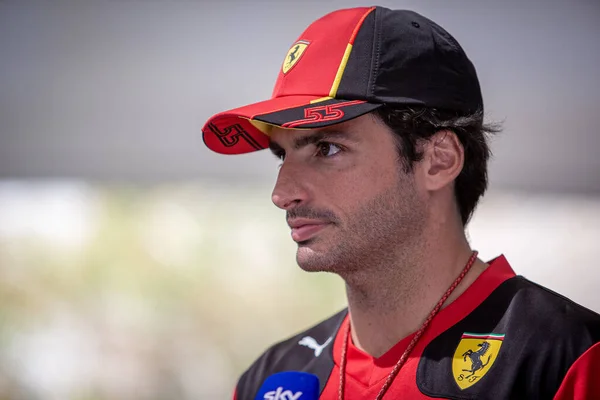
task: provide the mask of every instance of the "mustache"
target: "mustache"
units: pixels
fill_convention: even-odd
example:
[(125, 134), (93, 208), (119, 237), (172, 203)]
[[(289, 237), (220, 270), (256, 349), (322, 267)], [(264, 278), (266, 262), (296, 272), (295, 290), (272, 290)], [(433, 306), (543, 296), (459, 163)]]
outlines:
[(298, 206), (292, 209), (291, 209), (286, 212), (286, 220), (298, 218), (303, 218), (320, 220), (332, 223), (338, 223), (339, 219), (332, 211), (323, 209), (318, 209), (306, 206)]

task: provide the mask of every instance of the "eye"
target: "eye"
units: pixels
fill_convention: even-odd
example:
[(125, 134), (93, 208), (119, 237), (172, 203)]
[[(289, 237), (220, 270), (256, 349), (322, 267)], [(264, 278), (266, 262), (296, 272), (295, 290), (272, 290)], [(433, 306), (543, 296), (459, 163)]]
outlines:
[(335, 155), (341, 151), (340, 147), (332, 143), (326, 142), (321, 142), (317, 144), (317, 156), (324, 157), (331, 157)]

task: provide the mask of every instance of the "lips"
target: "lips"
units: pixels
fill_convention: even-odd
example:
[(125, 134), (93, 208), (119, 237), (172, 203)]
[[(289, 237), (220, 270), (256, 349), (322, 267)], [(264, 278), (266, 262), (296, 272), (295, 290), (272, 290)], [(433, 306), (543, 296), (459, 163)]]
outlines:
[(295, 220), (289, 220), (288, 224), (291, 228), (291, 236), (294, 241), (299, 242), (306, 241), (314, 236), (329, 224), (323, 221), (302, 219), (297, 219)]

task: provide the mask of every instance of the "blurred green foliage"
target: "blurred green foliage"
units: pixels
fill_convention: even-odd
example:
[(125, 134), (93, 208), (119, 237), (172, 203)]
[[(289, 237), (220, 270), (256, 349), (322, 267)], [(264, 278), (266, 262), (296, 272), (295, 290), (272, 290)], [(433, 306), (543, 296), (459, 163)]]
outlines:
[(309, 326), (344, 306), (343, 282), (331, 275), (302, 273), (295, 264), (295, 246), (289, 236), (283, 213), (270, 204), (269, 188), (225, 187), (186, 183), (156, 186), (89, 185), (64, 183), (53, 185), (26, 185), (2, 191), (0, 221), (0, 273), (0, 399), (59, 399), (88, 400), (119, 399), (205, 399), (230, 398), (237, 377), (267, 346)]

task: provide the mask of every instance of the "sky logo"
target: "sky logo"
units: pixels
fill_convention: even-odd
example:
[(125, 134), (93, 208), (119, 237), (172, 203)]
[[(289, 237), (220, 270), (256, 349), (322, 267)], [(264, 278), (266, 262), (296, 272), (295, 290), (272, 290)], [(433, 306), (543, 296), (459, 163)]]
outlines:
[(264, 394), (264, 400), (299, 400), (302, 395), (301, 391), (294, 393), (290, 390), (286, 390), (282, 387), (278, 387), (277, 390), (271, 391)]

